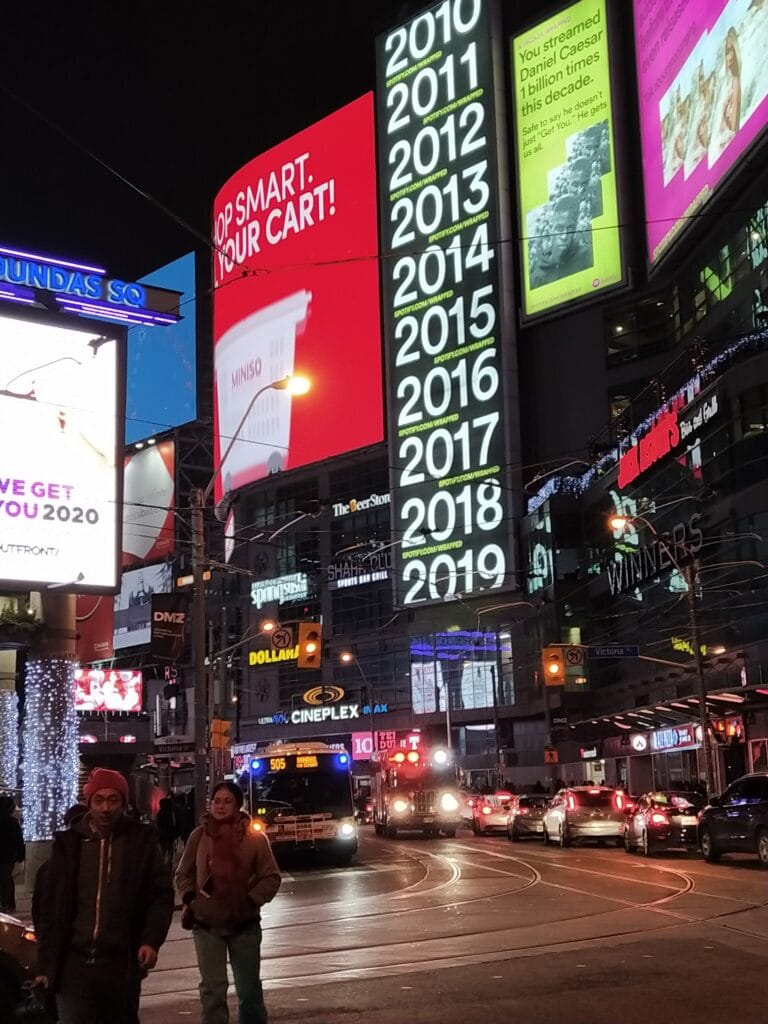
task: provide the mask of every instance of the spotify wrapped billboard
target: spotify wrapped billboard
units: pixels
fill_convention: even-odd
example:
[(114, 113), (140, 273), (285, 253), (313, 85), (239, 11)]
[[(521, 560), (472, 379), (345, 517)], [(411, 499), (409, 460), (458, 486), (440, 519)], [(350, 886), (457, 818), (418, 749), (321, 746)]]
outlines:
[(606, 0), (581, 0), (512, 39), (513, 88), (516, 118), (516, 147), (524, 314), (530, 317), (590, 296), (623, 281), (621, 253)]
[(501, 72), (495, 31), (496, 4), (480, 0), (445, 0), (377, 39), (377, 87), (380, 198), (383, 247), (383, 315), (387, 347), (392, 519), (395, 540), (393, 566), (396, 603), (408, 606), (504, 587), (511, 578), (510, 513), (502, 345), (500, 207), (506, 200), (498, 157), (504, 149), (503, 128), (496, 120), (495, 99)]

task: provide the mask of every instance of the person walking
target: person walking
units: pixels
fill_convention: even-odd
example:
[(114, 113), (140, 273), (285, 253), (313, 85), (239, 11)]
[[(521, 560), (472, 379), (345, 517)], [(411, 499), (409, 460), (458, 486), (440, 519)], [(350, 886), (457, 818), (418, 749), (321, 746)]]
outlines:
[(215, 786), (211, 797), (210, 810), (189, 837), (176, 873), (176, 885), (184, 906), (182, 926), (192, 929), (201, 979), (199, 987), (202, 1010), (202, 1024), (229, 1024), (227, 1000), (227, 955), (230, 961), (239, 1003), (239, 1024), (266, 1024), (267, 1016), (260, 977), (260, 955), (261, 937), (260, 908), (274, 898), (281, 884), (281, 877), (268, 840), (263, 833), (251, 830), (249, 817), (242, 811), (243, 791), (233, 782), (222, 782)]
[(127, 816), (128, 784), (120, 773), (104, 768), (94, 768), (83, 790), (88, 811), (65, 830), (55, 834), (44, 883), (39, 894), (38, 929), (38, 982), (55, 995), (60, 1024), (137, 1024), (141, 980), (156, 963), (158, 951), (165, 940), (173, 915), (174, 897), (169, 871), (163, 859), (155, 829)]
[(15, 802), (12, 796), (5, 794), (0, 797), (0, 911), (16, 911), (14, 875), (15, 864), (25, 861), (25, 847), (20, 824), (15, 815)]

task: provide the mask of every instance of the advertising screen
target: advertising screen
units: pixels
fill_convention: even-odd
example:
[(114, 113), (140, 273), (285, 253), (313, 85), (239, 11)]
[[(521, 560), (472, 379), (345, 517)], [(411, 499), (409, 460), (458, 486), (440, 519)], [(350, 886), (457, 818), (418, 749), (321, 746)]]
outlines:
[(91, 662), (106, 660), (113, 657), (114, 609), (114, 601), (111, 596), (97, 595), (78, 595), (76, 599), (76, 628), (77, 632), (76, 649), (76, 656), (79, 662), (86, 664)]
[[(215, 461), (216, 467), (256, 394), (265, 388), (253, 405), (217, 480), (217, 496), (276, 471), (294, 468), (380, 441), (383, 435), (373, 101), (369, 93), (245, 165), (220, 190), (214, 204), (214, 357)], [(303, 374), (311, 380), (311, 391), (301, 398), (268, 386), (291, 373)]]
[(529, 317), (585, 297), (623, 281), (610, 78), (609, 36), (606, 21), (606, 0), (582, 0), (515, 38), (512, 43), (513, 87), (516, 117), (516, 146), (524, 313)]
[(396, 602), (409, 606), (506, 586), (511, 578), (510, 514), (502, 362), (502, 337), (501, 291), (503, 251), (499, 207), (503, 174), (498, 162), (495, 102), (497, 52), (492, 49), (491, 15), (496, 5), (477, 0), (466, 3), (440, 3), (377, 40), (377, 63), (381, 217), (383, 234), (383, 302), (389, 382), (392, 524), (397, 543), (393, 550)]
[(138, 712), (142, 710), (143, 696), (143, 675), (141, 671), (133, 670), (101, 670), (80, 668), (75, 671), (75, 710), (95, 712)]
[(152, 595), (156, 593), (170, 593), (173, 588), (173, 565), (165, 562), (122, 573), (121, 591), (114, 599), (114, 647), (115, 651), (128, 647), (148, 644), (151, 639)]
[(118, 400), (122, 358), (114, 327), (104, 324), (104, 336), (91, 329), (69, 328), (2, 315), (0, 319), (0, 550), (0, 580), (12, 584), (59, 584), (78, 592), (115, 590), (117, 586), (119, 529), (118, 524), (120, 488), (117, 466), (117, 451), (122, 442), (122, 403)]
[(652, 263), (661, 257), (715, 191), (719, 183), (760, 134), (768, 117), (768, 63), (765, 44), (768, 37), (768, 4), (763, 0), (682, 0), (666, 7), (635, 0), (634, 7), (648, 251)]
[(173, 325), (138, 326), (128, 330), (127, 380), (126, 387), (126, 443), (130, 444), (171, 428), (190, 422), (196, 418), (196, 301), (195, 254), (190, 253), (140, 278), (141, 284), (179, 292), (179, 313), (182, 319)]
[(175, 537), (175, 514), (173, 510), (175, 489), (174, 460), (174, 441), (167, 440), (129, 455), (125, 458), (123, 509), (123, 545), (122, 562), (124, 566), (165, 557), (173, 553)]

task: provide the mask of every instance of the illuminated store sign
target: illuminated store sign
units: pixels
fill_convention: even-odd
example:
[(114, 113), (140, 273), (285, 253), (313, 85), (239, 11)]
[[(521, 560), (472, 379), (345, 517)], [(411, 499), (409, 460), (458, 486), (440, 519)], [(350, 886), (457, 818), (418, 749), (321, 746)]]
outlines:
[(327, 577), (329, 589), (341, 589), (383, 580), (389, 579), (392, 566), (392, 548), (385, 550), (375, 550), (363, 555), (358, 554), (327, 566)]
[(158, 311), (147, 307), (153, 291), (165, 297), (161, 304), (178, 308), (178, 296), (174, 301), (174, 293), (158, 289), (149, 289), (143, 285), (107, 278), (105, 269), (0, 247), (0, 299), (31, 305), (38, 303), (34, 290), (51, 291), (62, 311), (128, 323), (161, 324), (168, 325), (177, 323), (180, 316), (166, 310)]
[(687, 523), (678, 523), (669, 531), (665, 538), (654, 536), (649, 544), (632, 551), (624, 551), (620, 560), (608, 561), (605, 565), (605, 572), (607, 576), (611, 594), (615, 595), (633, 587), (645, 580), (652, 578), (665, 569), (674, 568), (689, 554), (699, 552), (703, 542), (703, 534), (697, 525), (703, 518), (701, 514), (695, 513)]
[(299, 708), (289, 712), (279, 712), (273, 715), (258, 719), (258, 724), (277, 725), (293, 725), (354, 720), (369, 714), (379, 715), (389, 711), (388, 703), (376, 704), (372, 708), (368, 705), (356, 704), (334, 704), (330, 705)]
[(648, 734), (644, 733), (638, 733), (630, 736), (630, 744), (633, 750), (639, 753), (643, 753), (647, 752), (649, 744)]
[(665, 410), (659, 416), (650, 430), (626, 451), (619, 460), (618, 485), (621, 490), (631, 484), (638, 476), (672, 451), (682, 441), (678, 420), (678, 409), (683, 403), (678, 399), (679, 404)]
[(512, 585), (511, 491), (508, 485), (502, 346), (514, 366), (514, 339), (503, 335), (502, 288), (507, 252), (501, 240), (509, 236), (507, 220), (501, 231), (499, 206), (506, 201), (506, 177), (494, 103), (501, 90), (501, 56), (493, 32), (499, 11), (491, 0), (444, 0), (377, 39), (380, 217), (383, 235), (383, 316), (387, 346), (393, 530), (400, 543), (393, 549), (396, 604), (410, 606)]
[(526, 316), (542, 313), (569, 302), (587, 297), (622, 281), (622, 268), (610, 74), (610, 64), (618, 58), (612, 51), (605, 0), (580, 0), (518, 36), (512, 42), (518, 193), (522, 243), (523, 302)]
[(657, 730), (650, 734), (651, 749), (656, 752), (685, 748), (687, 747), (698, 746), (694, 724), (684, 725)]
[(276, 578), (255, 582), (251, 586), (251, 602), (259, 609), (266, 603), (275, 602), (279, 604), (286, 603), (290, 601), (307, 599), (309, 592), (308, 577), (303, 571)]
[(258, 666), (271, 665), (289, 661), (294, 661), (298, 659), (299, 653), (299, 646), (294, 646), (283, 650), (265, 649), (250, 651), (248, 656), (249, 666)]
[(381, 494), (373, 493), (369, 497), (362, 499), (351, 499), (347, 502), (335, 502), (332, 506), (332, 513), (334, 518), (342, 517), (348, 515), (378, 507), (387, 506), (390, 504), (390, 493)]

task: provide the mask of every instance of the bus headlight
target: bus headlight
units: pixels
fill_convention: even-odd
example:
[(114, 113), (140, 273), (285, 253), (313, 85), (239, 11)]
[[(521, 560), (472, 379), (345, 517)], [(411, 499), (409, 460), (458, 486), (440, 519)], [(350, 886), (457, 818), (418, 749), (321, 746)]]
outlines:
[(356, 831), (354, 824), (348, 821), (342, 821), (339, 827), (338, 832), (339, 838), (348, 839), (354, 838)]
[(398, 798), (393, 801), (392, 807), (394, 812), (401, 814), (407, 811), (409, 808), (408, 802), (402, 798)]
[(441, 796), (440, 803), (441, 809), (446, 812), (456, 812), (459, 808), (459, 802), (453, 794), (449, 793), (445, 793)]

